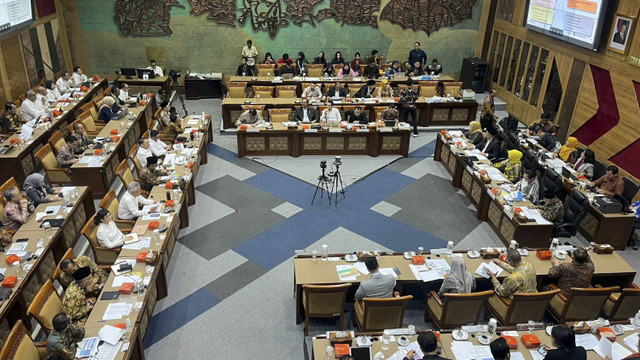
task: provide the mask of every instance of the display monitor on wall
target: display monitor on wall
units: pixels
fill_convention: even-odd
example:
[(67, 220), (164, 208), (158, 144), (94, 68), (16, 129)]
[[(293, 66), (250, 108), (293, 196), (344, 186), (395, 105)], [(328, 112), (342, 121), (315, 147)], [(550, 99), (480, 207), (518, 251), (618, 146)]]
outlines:
[(34, 22), (34, 12), (32, 0), (0, 0), (0, 36), (4, 35), (15, 30), (29, 25)]
[(576, 45), (597, 51), (599, 44), (608, 0), (529, 0), (525, 26), (527, 28)]

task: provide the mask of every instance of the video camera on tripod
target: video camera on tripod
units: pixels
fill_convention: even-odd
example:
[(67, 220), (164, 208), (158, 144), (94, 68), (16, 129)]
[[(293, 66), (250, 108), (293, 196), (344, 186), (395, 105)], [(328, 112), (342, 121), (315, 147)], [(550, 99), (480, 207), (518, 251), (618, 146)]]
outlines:
[(175, 82), (177, 82), (177, 79), (181, 77), (181, 70), (169, 70), (168, 74), (171, 79)]

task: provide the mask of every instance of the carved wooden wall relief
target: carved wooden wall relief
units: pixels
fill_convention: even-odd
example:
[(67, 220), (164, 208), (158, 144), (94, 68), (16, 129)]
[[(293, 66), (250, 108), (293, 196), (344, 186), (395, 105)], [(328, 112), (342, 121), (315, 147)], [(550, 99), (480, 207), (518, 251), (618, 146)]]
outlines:
[(114, 21), (122, 35), (127, 36), (161, 36), (173, 34), (169, 26), (170, 20), (170, 11), (172, 6), (185, 7), (176, 0), (117, 0), (115, 7), (115, 12)]
[(320, 10), (318, 14), (318, 20), (324, 20), (330, 18), (335, 18), (335, 20), (343, 25), (361, 25), (370, 26), (374, 28), (378, 27), (376, 12), (380, 10), (380, 0), (331, 0), (330, 4), (330, 8)]
[(189, 0), (191, 7), (191, 13), (197, 16), (207, 12), (209, 12), (207, 18), (213, 20), (218, 24), (227, 25), (235, 27), (236, 13), (236, 0)]
[(394, 24), (398, 24), (404, 29), (411, 29), (415, 31), (422, 30), (429, 35), (441, 28), (452, 26), (463, 20), (471, 18), (473, 6), (476, 0), (392, 0), (383, 9), (381, 15), (381, 20), (386, 20)]

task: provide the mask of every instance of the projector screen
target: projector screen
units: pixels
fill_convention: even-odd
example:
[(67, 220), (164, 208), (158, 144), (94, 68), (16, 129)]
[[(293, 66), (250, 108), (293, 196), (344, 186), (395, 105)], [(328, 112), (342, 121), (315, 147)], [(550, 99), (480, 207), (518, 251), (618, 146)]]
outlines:
[(604, 16), (606, 8), (607, 0), (530, 0), (525, 24), (527, 28), (576, 45), (597, 51), (600, 39)]
[(30, 24), (34, 22), (32, 0), (0, 0), (0, 36)]

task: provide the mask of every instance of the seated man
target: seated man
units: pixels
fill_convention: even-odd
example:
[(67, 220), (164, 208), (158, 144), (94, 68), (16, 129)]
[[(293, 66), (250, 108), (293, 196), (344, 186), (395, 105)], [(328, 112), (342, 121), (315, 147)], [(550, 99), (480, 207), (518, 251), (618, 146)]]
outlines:
[(426, 72), (429, 75), (440, 75), (442, 72), (442, 67), (438, 62), (438, 60), (434, 58), (432, 61), (432, 63), (427, 67)]
[(368, 122), (366, 114), (363, 112), (360, 106), (358, 106), (354, 108), (356, 109), (352, 109), (345, 112), (345, 116), (346, 120), (350, 123), (361, 124), (367, 124)]
[[(440, 356), (438, 350), (438, 340), (435, 334), (431, 331), (422, 331), (418, 336), (417, 341), (424, 355), (422, 359), (427, 360), (447, 360), (449, 359)], [(410, 350), (407, 354), (402, 360), (412, 360), (416, 357), (417, 353), (415, 350)]]
[(549, 271), (549, 277), (558, 279), (557, 285), (558, 287), (566, 297), (569, 297), (572, 288), (586, 288), (591, 286), (591, 281), (595, 268), (593, 263), (590, 258), (586, 249), (578, 246), (573, 252), (573, 258), (571, 263), (560, 263), (556, 257), (552, 257), (551, 261), (553, 265)]
[(73, 273), (74, 280), (66, 290), (62, 302), (62, 310), (70, 316), (74, 324), (80, 323), (84, 324), (93, 308), (102, 289), (102, 286), (97, 284), (96, 278), (94, 279), (90, 268), (87, 266), (80, 268)]
[(59, 278), (60, 283), (65, 287), (68, 287), (73, 280), (73, 273), (81, 267), (89, 267), (93, 276), (97, 284), (101, 286), (105, 284), (107, 277), (103, 269), (102, 269), (92, 260), (86, 256), (80, 256), (74, 259), (66, 259), (61, 262), (60, 265), (61, 272)]
[(519, 252), (514, 249), (508, 249), (507, 254), (507, 262), (500, 261), (499, 259), (493, 259), (493, 262), (511, 274), (504, 279), (501, 285), (493, 272), (487, 269), (485, 270), (490, 277), (497, 294), (512, 301), (514, 293), (537, 293), (537, 287), (535, 268), (528, 262), (523, 262)]
[(506, 340), (504, 337), (499, 337), (490, 343), (490, 347), (491, 353), (494, 359), (495, 360), (511, 360), (510, 353), (510, 349)]
[(3, 230), (18, 230), (23, 224), (27, 222), (29, 215), (33, 210), (33, 207), (29, 206), (28, 200), (24, 199), (18, 189), (14, 187), (12, 187), (4, 191), (4, 196), (6, 200), (6, 203), (4, 207), (3, 218)]
[(364, 262), (371, 275), (369, 279), (362, 281), (355, 295), (356, 300), (360, 300), (366, 297), (383, 298), (389, 298), (394, 296), (394, 288), (396, 284), (395, 278), (391, 275), (385, 275), (379, 272), (379, 267), (378, 262), (375, 257), (370, 257)]
[(74, 131), (72, 135), (78, 139), (79, 141), (77, 148), (75, 150), (75, 154), (82, 154), (85, 150), (94, 148), (94, 145), (91, 140), (87, 137), (86, 132), (84, 126), (81, 122), (78, 122), (73, 124)]
[(61, 72), (61, 77), (57, 79), (56, 83), (56, 87), (58, 90), (60, 94), (65, 94), (63, 93), (71, 92), (71, 79), (70, 81), (71, 76), (67, 70), (65, 70)]
[[(127, 190), (120, 201), (118, 211), (118, 217), (123, 220), (135, 220), (137, 217), (146, 215), (151, 211), (143, 210), (139, 210), (139, 205), (145, 205), (158, 204), (157, 200), (146, 199), (141, 196), (142, 190), (140, 184), (134, 180), (127, 186)], [(159, 210), (159, 205), (149, 210)]]
[(368, 80), (366, 84), (362, 86), (354, 96), (356, 98), (370, 98), (374, 96), (375, 90), (375, 86), (376, 84), (374, 80)]
[(161, 157), (165, 155), (168, 151), (172, 149), (172, 144), (165, 144), (159, 137), (160, 132), (156, 130), (151, 130), (150, 132), (149, 147), (154, 156)]
[(295, 117), (295, 121), (297, 122), (314, 123), (318, 122), (318, 115), (316, 111), (313, 107), (308, 107), (308, 99), (303, 97), (301, 100), (301, 106), (296, 109)]
[(302, 98), (311, 99), (320, 99), (322, 96), (319, 83), (318, 85), (311, 83), (308, 87), (304, 89), (301, 96)]
[(45, 106), (43, 108), (41, 101), (39, 104), (37, 101), (37, 93), (33, 90), (28, 90), (26, 93), (26, 100), (22, 101), (20, 111), (23, 122), (27, 122), (34, 121), (38, 119), (46, 116)]
[(158, 158), (154, 156), (151, 156), (146, 159), (146, 166), (142, 168), (139, 176), (140, 180), (141, 188), (146, 191), (151, 191), (153, 187), (159, 183), (158, 178), (167, 175), (167, 171), (157, 169), (158, 163)]
[(380, 115), (381, 120), (386, 122), (387, 121), (395, 121), (396, 125), (399, 120), (399, 113), (395, 106), (395, 104), (391, 104), (388, 108), (383, 110)]
[(289, 60), (286, 61), (285, 65), (280, 67), (279, 70), (279, 75), (282, 76), (288, 73), (293, 74), (293, 76), (297, 75), (297, 70), (293, 65), (293, 61), (289, 59)]
[(76, 359), (77, 343), (84, 339), (85, 331), (83, 327), (72, 325), (69, 316), (65, 313), (59, 313), (52, 318), (52, 329), (47, 338), (46, 346), (47, 354), (47, 360), (69, 360)]
[(69, 135), (66, 139), (66, 144), (60, 148), (56, 157), (57, 161), (59, 167), (64, 168), (69, 168), (75, 163), (79, 161), (78, 157), (75, 154), (75, 149), (79, 146), (79, 142), (78, 138), (73, 135)]
[(506, 149), (502, 149), (502, 142), (498, 134), (498, 128), (495, 126), (490, 126), (485, 129), (485, 139), (486, 137), (485, 146), (481, 150), (481, 154), (485, 156), (492, 161), (499, 159), (508, 157)]
[(618, 168), (613, 165), (607, 167), (605, 175), (604, 175), (595, 181), (590, 183), (591, 186), (598, 186), (599, 188), (598, 193), (603, 194), (610, 196), (617, 194), (621, 196), (624, 192), (625, 184), (621, 176), (618, 175)]
[(406, 71), (405, 75), (408, 77), (413, 77), (422, 76), (424, 72), (422, 68), (422, 63), (419, 61), (415, 61), (410, 69)]
[(546, 190), (543, 194), (543, 199), (542, 204), (537, 206), (543, 218), (557, 226), (561, 225), (563, 222), (563, 204), (561, 200), (557, 198), (556, 193), (552, 190)]
[(152, 70), (153, 70), (156, 77), (160, 77), (164, 76), (163, 71), (161, 67), (157, 66), (157, 62), (154, 60), (150, 60), (150, 66), (146, 68)]
[(150, 148), (150, 143), (149, 139), (145, 138), (140, 138), (138, 141), (138, 150), (136, 156), (137, 159), (141, 167), (145, 167), (147, 164), (147, 159), (150, 157), (154, 156), (151, 149)]
[(247, 58), (243, 57), (240, 64), (237, 69), (236, 76), (252, 76), (254, 75), (253, 71), (253, 67), (248, 65), (247, 62)]
[(330, 87), (328, 91), (326, 92), (325, 97), (332, 98), (345, 98), (347, 97), (349, 93), (349, 89), (347, 87), (343, 87), (341, 82), (337, 81), (335, 86)]
[(326, 108), (323, 111), (320, 117), (320, 122), (323, 126), (327, 125), (328, 126), (337, 126), (342, 120), (341, 114), (337, 108), (333, 107), (333, 101), (329, 100), (326, 104)]
[(83, 73), (82, 68), (79, 66), (75, 66), (74, 65), (73, 70), (72, 80), (75, 85), (79, 87), (80, 86), (84, 83), (88, 81), (88, 80), (87, 76)]
[(0, 127), (3, 132), (10, 133), (18, 131), (21, 129), (22, 123), (19, 118), (17, 114), (17, 108), (14, 102), (7, 102), (5, 105), (5, 110), (4, 114), (0, 118)]
[(125, 83), (122, 83), (120, 86), (120, 91), (118, 96), (122, 102), (127, 102), (131, 100), (129, 94), (129, 85)]
[(515, 190), (520, 191), (524, 199), (528, 200), (534, 204), (538, 202), (539, 192), (539, 182), (535, 174), (535, 170), (527, 169), (529, 170), (524, 171), (523, 178), (515, 184)]
[(38, 86), (35, 88), (36, 94), (36, 103), (46, 112), (49, 105), (49, 103), (47, 99), (48, 98), (48, 94), (47, 89), (43, 86)]
[(527, 136), (534, 135), (540, 131), (551, 134), (555, 136), (556, 132), (556, 127), (550, 120), (551, 117), (550, 114), (545, 113), (541, 115), (540, 120), (534, 122), (528, 127), (527, 132)]
[(245, 124), (255, 126), (260, 125), (265, 122), (264, 121), (262, 117), (257, 111), (256, 109), (252, 108), (251, 108), (240, 115), (240, 116), (235, 123), (236, 126), (241, 126), (239, 125)]
[(368, 64), (364, 69), (362, 75), (367, 78), (371, 79), (373, 78), (374, 79), (380, 77), (380, 72), (379, 68), (374, 59), (371, 59)]

